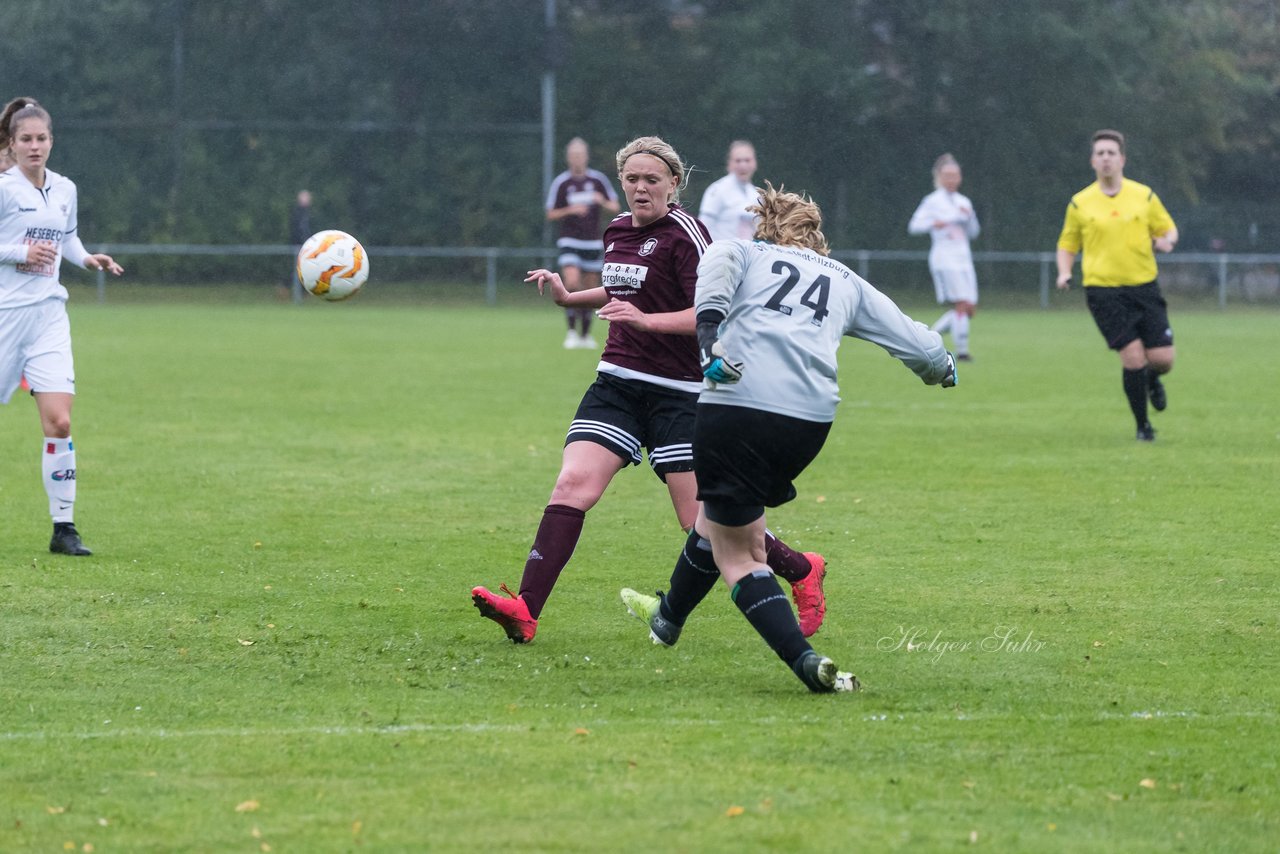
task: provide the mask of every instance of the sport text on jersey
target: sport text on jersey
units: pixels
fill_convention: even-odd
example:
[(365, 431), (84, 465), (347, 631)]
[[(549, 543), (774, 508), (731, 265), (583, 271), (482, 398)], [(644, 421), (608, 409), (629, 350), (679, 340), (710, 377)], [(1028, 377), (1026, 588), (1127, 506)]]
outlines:
[(622, 295), (635, 293), (642, 288), (649, 271), (648, 266), (609, 262), (604, 265), (601, 274), (603, 286)]

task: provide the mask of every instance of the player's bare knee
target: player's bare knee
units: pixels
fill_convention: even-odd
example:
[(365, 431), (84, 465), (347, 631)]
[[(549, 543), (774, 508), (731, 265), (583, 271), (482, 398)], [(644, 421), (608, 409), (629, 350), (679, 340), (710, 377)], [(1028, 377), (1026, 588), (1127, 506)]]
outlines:
[(1174, 363), (1175, 353), (1172, 347), (1163, 347), (1158, 349), (1147, 351), (1148, 364), (1157, 372), (1163, 374), (1171, 371)]
[(71, 432), (71, 419), (69, 413), (57, 413), (42, 417), (42, 426), (46, 437), (60, 439), (69, 437)]
[(607, 483), (600, 484), (598, 473), (576, 469), (564, 469), (560, 473), (554, 486), (549, 503), (566, 505), (585, 510), (590, 509), (599, 500)]

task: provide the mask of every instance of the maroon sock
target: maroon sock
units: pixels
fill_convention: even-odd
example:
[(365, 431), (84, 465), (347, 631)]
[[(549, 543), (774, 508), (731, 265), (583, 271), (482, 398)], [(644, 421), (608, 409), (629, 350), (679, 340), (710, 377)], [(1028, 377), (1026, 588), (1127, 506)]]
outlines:
[(775, 536), (771, 531), (766, 530), (766, 561), (771, 570), (778, 576), (792, 583), (804, 580), (813, 569), (802, 553), (797, 552)]
[(520, 585), (520, 592), (533, 618), (537, 619), (559, 577), (560, 573), (571, 557), (582, 530), (585, 516), (585, 511), (563, 505), (553, 504), (546, 507), (525, 566)]

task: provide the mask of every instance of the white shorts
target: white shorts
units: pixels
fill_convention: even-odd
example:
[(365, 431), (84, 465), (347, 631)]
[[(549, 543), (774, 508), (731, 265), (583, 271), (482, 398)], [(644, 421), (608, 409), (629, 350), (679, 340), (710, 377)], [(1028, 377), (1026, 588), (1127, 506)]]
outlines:
[(33, 392), (76, 393), (69, 320), (64, 299), (50, 298), (34, 305), (0, 310), (0, 403), (8, 403), (24, 374)]
[(604, 247), (603, 241), (585, 241), (572, 238), (561, 238), (556, 245), (559, 251), (557, 262), (559, 268), (574, 266), (587, 273), (600, 273), (603, 267)]
[(948, 303), (967, 302), (975, 304), (978, 302), (976, 275), (972, 267), (968, 269), (931, 269), (938, 303)]

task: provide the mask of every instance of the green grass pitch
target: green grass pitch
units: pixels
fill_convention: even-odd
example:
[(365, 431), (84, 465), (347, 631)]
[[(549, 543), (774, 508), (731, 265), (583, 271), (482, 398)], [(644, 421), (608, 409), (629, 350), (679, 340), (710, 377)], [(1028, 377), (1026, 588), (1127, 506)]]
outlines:
[(981, 312), (973, 325), (975, 355), (954, 391), (925, 387), (875, 346), (849, 340), (841, 355), (844, 403), (826, 449), (770, 523), (791, 544), (829, 557), (829, 616), (814, 645), (864, 681), (860, 695), (809, 696), (717, 588), (674, 649), (655, 648), (617, 600), (619, 587), (663, 587), (682, 539), (664, 490), (646, 467), (624, 471), (590, 517), (531, 646), (514, 646), (470, 605), (472, 585), (515, 584), (559, 464), (562, 434), (595, 368), (592, 353), (561, 350), (561, 314), (551, 306), (214, 305), (98, 305), (78, 296), (71, 308), (77, 361), (78, 525), (96, 555), (81, 560), (50, 555), (34, 405), (21, 394), (0, 414), (0, 851), (147, 851), (1270, 851), (1280, 836), (1278, 564), (1280, 484), (1280, 376), (1275, 312), (1174, 310), (1179, 356), (1154, 446), (1135, 443), (1115, 357), (1105, 350), (1084, 309)]

